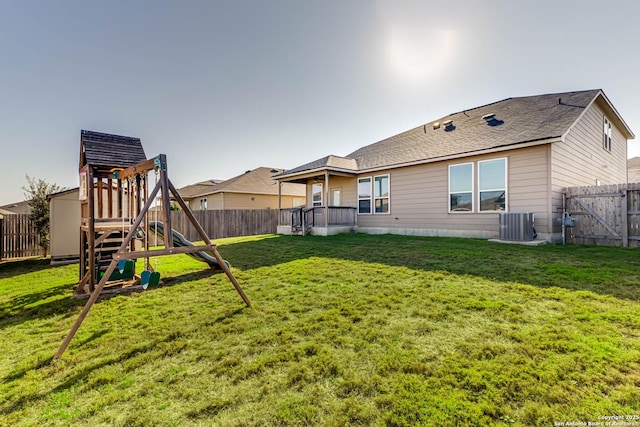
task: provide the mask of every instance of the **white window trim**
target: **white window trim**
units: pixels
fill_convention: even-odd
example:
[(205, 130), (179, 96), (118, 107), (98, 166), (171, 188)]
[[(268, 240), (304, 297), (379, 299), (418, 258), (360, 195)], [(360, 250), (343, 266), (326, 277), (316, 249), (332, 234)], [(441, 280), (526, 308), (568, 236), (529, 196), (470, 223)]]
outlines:
[[(323, 203), (323, 199), (324, 199), (323, 195), (324, 191), (324, 186), (322, 182), (316, 182), (311, 184), (311, 207), (320, 207), (324, 206)], [(314, 201), (313, 196), (314, 198), (314, 193), (313, 189), (314, 185), (318, 185), (321, 187), (320, 194), (320, 200), (318, 205), (315, 204), (319, 202)]]
[(603, 147), (607, 152), (611, 153), (612, 149), (612, 126), (610, 120), (605, 116), (603, 116)]
[[(477, 198), (477, 205), (478, 213), (485, 214), (494, 214), (498, 212), (509, 212), (508, 206), (509, 208), (508, 200), (509, 196), (508, 187), (508, 157), (503, 157), (501, 158), (495, 158), (477, 161), (478, 165), (477, 170), (478, 179)], [(504, 160), (504, 177), (505, 189), (500, 188), (485, 190), (480, 191), (480, 163), (483, 163), (497, 160)], [(480, 192), (484, 192), (495, 191), (499, 191), (504, 189), (505, 193), (505, 211), (490, 210), (481, 210)]]
[[(453, 214), (468, 214), (475, 213), (476, 208), (475, 203), (475, 199), (476, 199), (474, 195), (475, 191), (475, 162), (465, 162), (463, 163), (450, 164), (448, 167), (448, 174), (447, 178), (448, 182), (448, 188), (447, 199), (448, 213)], [(465, 165), (471, 165), (472, 170), (471, 173), (472, 182), (471, 183), (471, 199), (472, 207), (470, 211), (453, 211), (451, 208), (451, 194), (455, 194), (468, 193), (468, 191), (451, 193), (451, 167), (461, 166)]]
[[(358, 177), (356, 184), (357, 188), (356, 187), (357, 201), (357, 215), (372, 215), (374, 211), (373, 198), (373, 180), (371, 176), (366, 177)], [(366, 180), (369, 179), (369, 184), (370, 194), (369, 198), (360, 198), (359, 189), (361, 180)], [(359, 205), (360, 200), (370, 200), (369, 207), (369, 212), (360, 212), (360, 203)]]
[[(390, 173), (378, 175), (358, 177), (356, 184), (357, 202), (358, 200), (357, 213), (359, 215), (391, 215), (391, 182)], [(380, 197), (375, 197), (375, 186), (374, 188), (375, 179), (382, 177), (387, 177), (389, 187), (388, 196)], [(369, 180), (369, 188), (370, 198), (360, 198), (359, 189), (361, 180)], [(379, 199), (388, 199), (388, 212), (375, 212), (375, 201)], [(361, 200), (370, 200), (370, 205), (369, 212), (360, 212), (359, 201)]]
[[(390, 215), (391, 211), (391, 189), (390, 174), (384, 174), (382, 175), (378, 175), (374, 176), (371, 182), (372, 186), (372, 206), (371, 204), (372, 213), (376, 215)], [(374, 183), (376, 178), (380, 178), (382, 177), (386, 177), (388, 181), (388, 195), (383, 197), (375, 197), (375, 187)], [(388, 199), (388, 212), (375, 212), (375, 203), (377, 199)]]

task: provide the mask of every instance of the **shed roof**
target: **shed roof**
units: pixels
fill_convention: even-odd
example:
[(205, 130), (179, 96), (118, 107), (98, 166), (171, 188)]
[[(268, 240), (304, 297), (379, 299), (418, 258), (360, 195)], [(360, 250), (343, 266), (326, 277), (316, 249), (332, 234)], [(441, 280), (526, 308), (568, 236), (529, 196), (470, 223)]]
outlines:
[(81, 140), (80, 169), (87, 164), (99, 170), (107, 170), (118, 167), (123, 168), (133, 166), (145, 160), (146, 156), (140, 139), (131, 137), (104, 133), (86, 130), (81, 130)]

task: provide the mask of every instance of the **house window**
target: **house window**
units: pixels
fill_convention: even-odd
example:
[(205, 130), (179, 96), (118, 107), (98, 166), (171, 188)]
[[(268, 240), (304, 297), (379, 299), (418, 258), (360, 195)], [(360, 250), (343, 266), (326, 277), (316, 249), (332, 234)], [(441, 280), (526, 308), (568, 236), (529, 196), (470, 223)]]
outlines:
[(390, 198), (389, 175), (383, 175), (379, 176), (362, 178), (358, 178), (358, 214), (386, 214), (390, 212), (389, 202)]
[(371, 177), (367, 178), (362, 178), (358, 179), (358, 214), (371, 214)]
[(608, 119), (604, 116), (603, 137), (603, 148), (608, 151), (611, 151), (612, 147), (612, 129), (611, 124)]
[(322, 206), (322, 187), (323, 189), (322, 183), (316, 183), (312, 184), (312, 205), (313, 207)]
[(207, 199), (205, 198), (201, 199), (200, 200), (200, 210), (207, 210)]
[(473, 212), (473, 163), (464, 163), (466, 164), (449, 165), (449, 212)]
[(383, 175), (374, 177), (374, 190), (375, 212), (376, 214), (381, 213), (389, 213), (389, 175)]
[(478, 177), (479, 207), (479, 211), (502, 211), (506, 210), (506, 158), (483, 161), (478, 161)]

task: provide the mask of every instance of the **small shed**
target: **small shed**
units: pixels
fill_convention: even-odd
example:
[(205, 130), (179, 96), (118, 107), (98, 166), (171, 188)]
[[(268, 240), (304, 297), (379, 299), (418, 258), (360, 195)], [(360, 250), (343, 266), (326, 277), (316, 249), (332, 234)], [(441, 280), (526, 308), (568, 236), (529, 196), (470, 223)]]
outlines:
[(48, 196), (50, 211), (50, 245), (51, 263), (54, 264), (71, 261), (76, 261), (79, 259), (80, 219), (80, 211), (79, 188), (75, 188), (55, 193)]

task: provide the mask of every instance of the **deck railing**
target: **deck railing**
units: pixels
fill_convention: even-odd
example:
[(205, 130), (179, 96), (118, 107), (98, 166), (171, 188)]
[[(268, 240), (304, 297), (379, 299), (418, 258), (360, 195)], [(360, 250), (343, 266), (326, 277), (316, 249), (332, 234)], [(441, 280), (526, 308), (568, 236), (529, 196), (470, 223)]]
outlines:
[(332, 206), (330, 207), (319, 207), (307, 208), (299, 207), (280, 210), (279, 221), (279, 225), (284, 226), (290, 226), (294, 228), (305, 226), (305, 228), (312, 226), (321, 227), (325, 227), (325, 214), (328, 215), (327, 226), (351, 226), (356, 225), (356, 208), (352, 207), (344, 207)]

